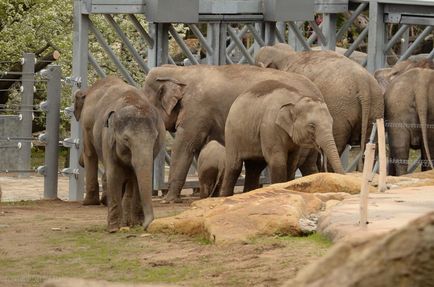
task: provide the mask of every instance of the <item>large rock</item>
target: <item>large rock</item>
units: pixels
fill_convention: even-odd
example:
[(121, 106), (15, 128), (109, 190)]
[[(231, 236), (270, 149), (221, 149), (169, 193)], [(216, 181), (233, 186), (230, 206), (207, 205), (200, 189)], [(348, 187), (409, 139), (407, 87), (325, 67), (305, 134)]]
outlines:
[(404, 227), (387, 234), (363, 239), (358, 238), (350, 241), (345, 241), (334, 246), (323, 258), (300, 271), (296, 278), (288, 282), (283, 286), (312, 287), (326, 287), (330, 286), (351, 287), (367, 287), (380, 286), (384, 287), (407, 286), (434, 286), (434, 211), (413, 221)]
[[(341, 192), (345, 193), (354, 194), (360, 193), (361, 186), (362, 180), (360, 175), (354, 174), (347, 174), (345, 175), (333, 173), (318, 173), (303, 177), (286, 183), (282, 183), (274, 185), (285, 189), (304, 192), (313, 193), (334, 193)], [(376, 188), (371, 186), (369, 190), (371, 192), (375, 192), (378, 190)]]
[[(190, 235), (202, 235), (217, 243), (244, 241), (258, 235), (286, 234), (297, 235), (308, 233), (316, 229), (317, 214), (326, 207), (335, 205), (340, 201), (360, 191), (361, 181), (360, 177), (349, 175), (342, 175), (330, 173), (322, 173), (305, 177), (286, 183), (277, 184), (264, 188), (226, 198), (211, 198), (194, 202), (190, 209), (174, 217), (156, 219), (149, 227), (149, 232), (180, 233)], [(370, 191), (376, 191), (373, 187)]]
[(210, 198), (194, 202), (190, 209), (174, 217), (163, 218), (155, 220), (148, 228), (149, 232), (181, 233), (191, 235), (202, 235), (217, 243), (223, 243), (247, 240), (252, 237), (259, 235), (287, 234), (298, 235), (304, 232), (303, 228), (300, 224), (300, 219), (309, 219), (310, 215), (319, 212), (323, 206), (323, 202), (312, 194), (291, 191), (279, 188), (268, 187), (226, 198)]

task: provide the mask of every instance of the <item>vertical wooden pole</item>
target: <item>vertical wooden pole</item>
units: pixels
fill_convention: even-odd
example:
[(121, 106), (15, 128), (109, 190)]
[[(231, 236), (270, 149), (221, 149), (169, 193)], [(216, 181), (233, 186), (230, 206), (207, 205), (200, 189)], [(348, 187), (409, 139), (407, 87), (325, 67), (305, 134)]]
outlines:
[(377, 119), (376, 121), (378, 134), (378, 138), (379, 158), (379, 164), (380, 166), (379, 171), (378, 186), (378, 191), (383, 192), (387, 189), (386, 185), (387, 167), (386, 148), (385, 141), (385, 136), (384, 119)]
[(375, 153), (375, 144), (371, 143), (367, 143), (365, 151), (365, 159), (363, 171), (362, 183), (360, 195), (360, 226), (366, 228), (368, 220), (367, 219), (367, 214), (369, 187), (369, 180), (373, 165), (374, 161)]

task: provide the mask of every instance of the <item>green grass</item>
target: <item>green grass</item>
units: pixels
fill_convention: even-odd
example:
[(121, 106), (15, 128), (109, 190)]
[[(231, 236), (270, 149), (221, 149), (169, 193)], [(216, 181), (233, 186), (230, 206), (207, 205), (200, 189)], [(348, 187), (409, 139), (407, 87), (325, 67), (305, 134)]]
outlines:
[(284, 236), (279, 236), (277, 235), (273, 237), (256, 237), (249, 239), (247, 243), (251, 244), (270, 243), (282, 243), (286, 244), (297, 243), (305, 243), (307, 244), (312, 243), (317, 246), (321, 248), (329, 248), (333, 243), (328, 239), (324, 236), (318, 233), (313, 233), (306, 236), (292, 236), (288, 235)]
[[(44, 147), (33, 147), (31, 151), (31, 165), (32, 169), (35, 169), (40, 166), (44, 165), (45, 160), (45, 156)], [(65, 148), (60, 148), (59, 151), (59, 155), (58, 159), (59, 169), (61, 169), (65, 167), (65, 163), (67, 159), (68, 154), (67, 153), (67, 149)]]
[[(150, 266), (145, 264), (139, 255), (145, 254), (143, 242), (138, 235), (143, 233), (143, 229), (139, 227), (131, 229), (127, 232), (121, 232), (114, 234), (108, 234), (105, 230), (105, 226), (93, 226), (81, 231), (69, 231), (48, 233), (45, 240), (52, 251), (45, 255), (31, 256), (19, 259), (8, 258), (8, 256), (0, 256), (1, 273), (7, 274), (7, 278), (12, 282), (20, 282), (24, 280), (27, 286), (37, 286), (49, 277), (78, 277), (87, 279), (103, 279), (111, 281), (136, 282), (146, 282), (153, 283), (162, 282), (171, 283), (178, 282), (194, 274), (192, 267), (172, 265)], [(14, 272), (14, 270), (22, 270), (22, 266), (29, 266), (28, 273), (24, 277), (22, 272)]]

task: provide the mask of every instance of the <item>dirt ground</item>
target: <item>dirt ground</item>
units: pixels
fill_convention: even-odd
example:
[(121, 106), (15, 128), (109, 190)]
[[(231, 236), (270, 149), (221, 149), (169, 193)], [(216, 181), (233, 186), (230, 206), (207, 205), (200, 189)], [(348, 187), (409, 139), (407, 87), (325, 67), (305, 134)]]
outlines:
[[(193, 238), (180, 235), (147, 234), (140, 227), (110, 235), (105, 231), (106, 221), (106, 208), (102, 206), (84, 206), (76, 202), (34, 200), (34, 201), (15, 201), (3, 202), (0, 208), (0, 286), (39, 286), (46, 278), (73, 277), (126, 282), (169, 283), (182, 286), (278, 286), (294, 276), (299, 269), (322, 256), (330, 246), (330, 242), (318, 235), (300, 238), (274, 236), (276, 237), (253, 238), (247, 243), (222, 246), (214, 245), (204, 238)], [(188, 197), (183, 204), (168, 205), (160, 204), (157, 198), (153, 201), (157, 217), (172, 216), (186, 209), (193, 199)], [(5, 180), (3, 177), (2, 186), (5, 194), (11, 200), (9, 186), (17, 186), (22, 181), (21, 190), (32, 190), (31, 195), (42, 194), (40, 187), (30, 184), (23, 179)], [(33, 180), (34, 184), (39, 180)]]

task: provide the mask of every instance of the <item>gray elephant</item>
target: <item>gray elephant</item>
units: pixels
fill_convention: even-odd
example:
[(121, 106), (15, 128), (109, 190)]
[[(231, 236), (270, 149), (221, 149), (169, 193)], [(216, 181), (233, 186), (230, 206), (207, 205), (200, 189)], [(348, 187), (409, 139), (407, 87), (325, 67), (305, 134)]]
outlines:
[(411, 69), (416, 68), (434, 69), (434, 64), (433, 60), (429, 59), (420, 59), (418, 60), (408, 60), (402, 61), (390, 68), (385, 68), (375, 71), (374, 76), (380, 85), (382, 89), (383, 93), (386, 92), (387, 88), (391, 82), (397, 77), (402, 74)]
[[(288, 73), (287, 79), (279, 81), (275, 80), (267, 80), (260, 82), (237, 98), (230, 109), (225, 128), (226, 156), (225, 174), (222, 187), (222, 196), (232, 195), (235, 183), (239, 175), (244, 161), (246, 168), (246, 178), (251, 178), (251, 182), (259, 183), (259, 177), (265, 162), (268, 166), (272, 183), (283, 182), (294, 178), (295, 173), (301, 148), (309, 148), (322, 149), (326, 155), (335, 172), (344, 173), (333, 137), (332, 130), (333, 120), (318, 88), (306, 78), (300, 75)], [(244, 190), (256, 188), (258, 186), (250, 186)]]
[(421, 149), (422, 158), (424, 159), (422, 166), (422, 170), (433, 169), (434, 145), (434, 70), (418, 68), (412, 68), (392, 80), (385, 93), (385, 116), (389, 143), (390, 157), (389, 173), (392, 175), (402, 175), (407, 173), (409, 153), (410, 148), (417, 149)]
[(287, 79), (287, 73), (280, 71), (247, 65), (234, 65), (216, 66), (200, 65), (181, 67), (167, 65), (150, 70), (144, 85), (144, 90), (161, 114), (167, 131), (177, 132), (172, 148), (172, 154), (169, 176), (169, 191), (165, 198), (165, 202), (179, 201), (179, 194), (185, 182), (188, 171), (194, 156), (197, 156), (204, 145), (212, 139), (224, 144), (224, 128), (228, 112), (233, 102), (241, 93), (250, 88), (256, 83), (268, 79), (278, 80)]
[(214, 140), (212, 140), (204, 146), (199, 155), (197, 162), (197, 167), (200, 186), (200, 197), (203, 198), (211, 196), (219, 196), (220, 190), (223, 179), (225, 163), (225, 147), (218, 142)]
[(284, 44), (278, 44), (274, 46), (261, 48), (255, 59), (257, 65), (264, 67), (272, 68), (304, 75), (317, 85), (322, 94), (333, 119), (333, 133), (339, 154), (343, 152), (347, 144), (355, 145), (360, 144), (362, 152), (371, 128), (371, 123), (384, 116), (384, 100), (380, 87), (374, 78), (363, 67), (349, 59), (332, 51), (316, 51), (294, 52)]
[[(122, 223), (138, 224), (142, 221), (145, 230), (154, 217), (152, 206), (152, 178), (153, 160), (163, 145), (165, 135), (164, 124), (157, 110), (148, 100), (142, 91), (125, 83), (116, 77), (108, 77), (98, 81), (86, 91), (78, 91), (75, 96), (74, 113), (83, 130), (83, 158), (86, 169), (86, 197), (83, 204), (99, 204), (99, 196), (97, 175), (98, 171), (98, 160), (103, 161), (107, 183), (108, 211), (108, 231), (113, 232), (117, 231)], [(122, 205), (127, 208), (131, 208), (131, 217), (123, 214)], [(144, 220), (140, 217), (143, 212)]]

